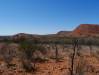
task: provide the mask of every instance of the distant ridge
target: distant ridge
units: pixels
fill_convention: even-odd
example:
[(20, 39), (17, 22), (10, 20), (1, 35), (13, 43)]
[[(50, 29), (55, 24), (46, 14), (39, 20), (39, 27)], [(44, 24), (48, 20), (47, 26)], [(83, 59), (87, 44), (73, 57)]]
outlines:
[(57, 33), (57, 35), (62, 36), (69, 36), (70, 35), (72, 31), (61, 31)]
[(51, 38), (64, 37), (91, 37), (89, 36), (94, 37), (99, 37), (99, 24), (80, 24), (79, 26), (72, 31), (59, 31), (58, 33), (54, 34), (42, 35), (32, 34), (24, 33), (20, 33), (10, 36), (0, 36), (0, 40), (3, 40), (8, 39), (8, 40), (13, 39), (16, 40), (21, 39), (25, 38), (24, 39), (34, 40), (32, 39), (40, 39), (44, 38), (42, 39), (47, 38)]

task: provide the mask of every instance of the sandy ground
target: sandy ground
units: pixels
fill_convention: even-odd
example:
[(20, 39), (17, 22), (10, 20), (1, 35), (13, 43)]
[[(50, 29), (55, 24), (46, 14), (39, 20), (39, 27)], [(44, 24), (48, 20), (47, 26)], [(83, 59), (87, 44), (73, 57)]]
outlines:
[[(62, 54), (67, 56), (62, 57), (64, 58), (62, 59), (58, 62), (54, 62), (56, 61), (52, 59), (48, 59), (50, 60), (44, 63), (36, 63), (36, 65), (37, 71), (34, 73), (27, 73), (21, 70), (17, 69), (13, 70), (15, 69), (8, 69), (5, 67), (6, 68), (2, 67), (0, 69), (0, 75), (70, 75), (70, 70), (69, 72), (70, 64), (70, 59), (66, 54), (67, 54), (69, 53), (64, 54), (64, 53)], [(83, 55), (83, 59), (80, 58), (78, 61), (78, 58), (75, 59), (79, 62), (79, 60), (82, 60), (88, 65), (85, 65), (86, 69), (84, 72), (84, 75), (99, 75), (99, 58), (94, 55), (90, 55), (90, 51), (88, 50), (84, 52), (82, 52)], [(1, 69), (5, 68), (4, 69), (4, 70)]]

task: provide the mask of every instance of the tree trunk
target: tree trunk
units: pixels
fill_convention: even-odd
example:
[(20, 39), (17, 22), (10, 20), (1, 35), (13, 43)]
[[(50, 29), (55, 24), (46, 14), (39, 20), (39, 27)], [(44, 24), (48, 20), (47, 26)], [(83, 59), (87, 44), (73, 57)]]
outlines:
[(55, 46), (55, 57), (57, 63), (58, 61), (58, 49), (56, 44)]

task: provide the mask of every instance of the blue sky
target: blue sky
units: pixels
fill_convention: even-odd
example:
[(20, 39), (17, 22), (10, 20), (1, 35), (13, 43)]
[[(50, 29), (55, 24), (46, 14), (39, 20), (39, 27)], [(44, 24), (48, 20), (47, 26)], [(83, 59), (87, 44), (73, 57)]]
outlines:
[(44, 34), (55, 33), (62, 30), (72, 30), (77, 26), (80, 24), (99, 24), (99, 0), (0, 0), (0, 35), (10, 35), (18, 33), (23, 33), (40, 34)]

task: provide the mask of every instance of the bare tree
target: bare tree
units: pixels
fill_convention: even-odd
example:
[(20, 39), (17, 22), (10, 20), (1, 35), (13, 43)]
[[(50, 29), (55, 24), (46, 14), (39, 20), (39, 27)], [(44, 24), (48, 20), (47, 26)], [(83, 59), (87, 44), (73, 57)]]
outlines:
[(84, 60), (83, 56), (81, 56), (80, 52), (81, 46), (79, 45), (80, 39), (73, 39), (73, 52), (71, 56), (71, 64), (70, 71), (70, 75), (84, 75), (84, 71), (85, 71), (86, 64)]
[(78, 48), (78, 39), (73, 39), (72, 43), (73, 41), (73, 52), (71, 56), (71, 61), (70, 74), (73, 75), (74, 75), (74, 64), (76, 55), (77, 49), (75, 48)]

